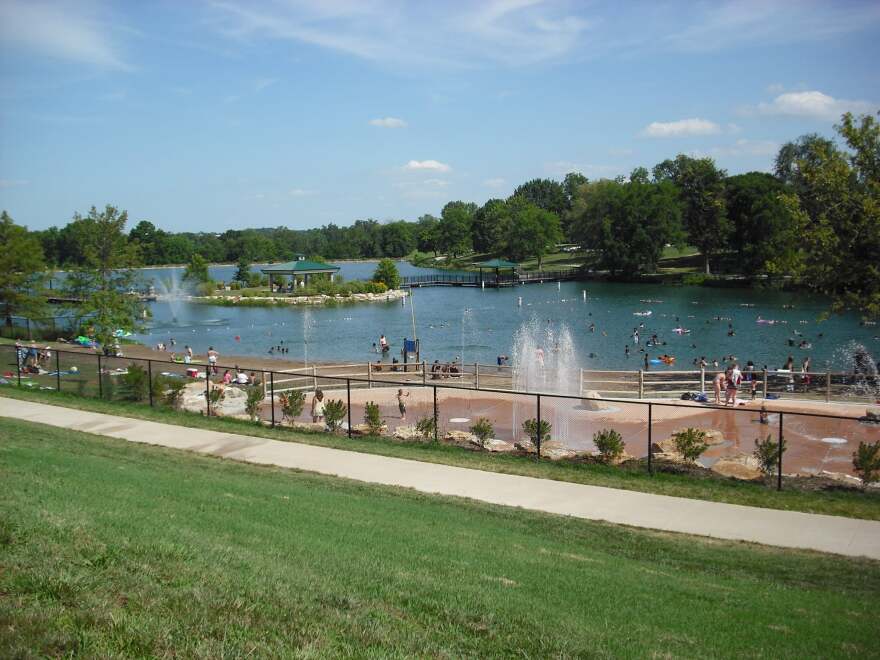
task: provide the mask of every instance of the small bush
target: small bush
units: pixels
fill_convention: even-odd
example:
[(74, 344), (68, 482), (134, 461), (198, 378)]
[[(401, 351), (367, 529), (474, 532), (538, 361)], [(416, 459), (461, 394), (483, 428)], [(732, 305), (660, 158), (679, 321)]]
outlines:
[(674, 444), (678, 453), (686, 460), (692, 462), (696, 461), (708, 447), (708, 443), (705, 442), (706, 432), (702, 430), (694, 428), (688, 428), (673, 435)]
[(128, 367), (126, 372), (121, 377), (121, 381), (119, 389), (119, 394), (121, 399), (127, 401), (139, 402), (145, 400), (149, 394), (149, 381), (146, 369), (141, 364), (131, 363)]
[(479, 418), (474, 425), (470, 427), (470, 430), (480, 441), (481, 446), (484, 447), (487, 440), (491, 438), (494, 434), (494, 427), (488, 419), (484, 418)]
[(863, 488), (876, 481), (880, 480), (880, 441), (869, 443), (861, 441), (857, 450), (853, 455), (853, 465), (856, 472), (861, 477), (863, 484)]
[(306, 396), (304, 392), (300, 390), (293, 390), (279, 395), (279, 401), (282, 413), (282, 422), (286, 420), (291, 423), (301, 414), (304, 408)]
[(328, 399), (325, 404), (324, 411), (325, 422), (330, 431), (335, 432), (340, 428), (347, 411), (345, 403), (341, 400), (336, 400)]
[(616, 431), (612, 429), (602, 429), (594, 434), (593, 441), (597, 448), (602, 458), (603, 462), (610, 463), (620, 458), (623, 454), (625, 446), (621, 435)]
[(225, 391), (222, 387), (215, 385), (208, 391), (208, 402), (210, 405), (210, 414), (215, 415), (217, 414), (217, 406), (220, 405), (225, 398)]
[(424, 441), (428, 441), (433, 440), (436, 426), (434, 417), (424, 417), (417, 422), (415, 426), (416, 430), (421, 436)]
[(379, 406), (377, 403), (370, 401), (365, 404), (364, 420), (371, 434), (376, 435), (380, 433), (383, 424), (381, 418)]
[[(756, 439), (753, 455), (757, 460), (762, 473), (766, 476), (771, 476), (776, 474), (780, 455), (780, 450), (779, 443), (773, 440), (772, 436), (768, 434), (765, 440)], [(783, 437), (781, 444), (781, 451), (783, 455), (786, 449), (786, 444)]]
[(164, 392), (162, 395), (162, 399), (165, 404), (176, 408), (179, 404), (182, 398), (186, 384), (184, 380), (176, 378), (167, 378), (159, 382), (164, 382)]
[(522, 428), (532, 442), (536, 445), (549, 441), (552, 426), (547, 420), (541, 420), (539, 429), (536, 417), (523, 422)]
[(260, 405), (266, 396), (262, 386), (252, 386), (247, 388), (246, 389), (246, 395), (245, 410), (248, 415), (253, 421), (258, 422)]

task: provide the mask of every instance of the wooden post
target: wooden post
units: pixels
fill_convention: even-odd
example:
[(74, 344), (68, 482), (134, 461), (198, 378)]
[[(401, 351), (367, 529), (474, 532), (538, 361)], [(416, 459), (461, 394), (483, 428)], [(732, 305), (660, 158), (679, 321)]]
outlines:
[(766, 399), (768, 392), (768, 372), (766, 368), (763, 371), (763, 398)]
[(641, 368), (638, 372), (638, 398), (640, 399), (644, 398), (644, 374)]
[(830, 402), (831, 394), (831, 374), (829, 370), (826, 374), (826, 394), (825, 398), (826, 402)]
[(426, 361), (423, 360), (421, 364), (422, 368), (422, 381), (423, 385), (426, 384), (427, 379), (426, 370)]
[(584, 377), (584, 369), (580, 367), (579, 372), (579, 396), (583, 397), (584, 389), (583, 385)]
[(705, 379), (705, 367), (701, 365), (700, 372), (700, 392), (704, 394), (706, 390)]
[(314, 390), (318, 390), (317, 372), (317, 368), (314, 364), (312, 368), (313, 374), (313, 382)]
[(475, 361), (474, 366), (474, 385), (475, 389), (479, 389), (479, 363)]
[(368, 362), (367, 365), (368, 387), (368, 389), (372, 389), (372, 363)]

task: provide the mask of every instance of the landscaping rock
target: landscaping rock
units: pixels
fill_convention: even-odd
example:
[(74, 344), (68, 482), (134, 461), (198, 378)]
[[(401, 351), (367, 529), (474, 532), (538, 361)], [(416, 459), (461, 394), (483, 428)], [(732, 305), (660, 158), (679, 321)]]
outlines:
[(478, 438), (473, 433), (457, 430), (448, 430), (443, 437), (444, 442), (458, 446), (470, 448), (482, 446)]
[(862, 486), (862, 480), (859, 478), (848, 474), (823, 470), (822, 469), (821, 475), (838, 482), (845, 483), (849, 485), (860, 487)]
[(575, 457), (577, 453), (576, 451), (558, 442), (550, 440), (541, 444), (541, 456), (553, 460), (571, 459)]
[[(353, 425), (351, 430), (353, 435), (365, 436), (370, 435), (377, 435), (377, 433), (373, 432), (370, 428), (366, 423), (362, 423)], [(387, 425), (383, 424), (378, 431), (378, 435), (381, 435), (387, 433), (388, 429)]]
[(407, 426), (400, 426), (395, 429), (392, 435), (396, 438), (409, 441), (423, 440), (422, 436), (416, 429), (415, 425), (411, 425)]
[(755, 480), (763, 477), (758, 461), (754, 456), (747, 454), (738, 454), (738, 455), (727, 457), (722, 457), (712, 465), (710, 469), (714, 472), (723, 476), (744, 480)]
[(519, 440), (514, 443), (515, 449), (529, 453), (536, 453), (536, 449), (534, 444), (531, 440), (527, 439)]
[(484, 449), (490, 452), (512, 452), (516, 450), (516, 447), (511, 443), (501, 440), (492, 438), (485, 441)]
[[(211, 408), (212, 415), (231, 417), (246, 415), (245, 410), (247, 395), (243, 390), (235, 387), (228, 386), (224, 388), (225, 394), (223, 401)], [(204, 414), (207, 410), (205, 395), (206, 391), (206, 385), (204, 381), (195, 381), (187, 384), (184, 388), (179, 405), (182, 410)], [(211, 388), (219, 386), (213, 383)]]
[[(582, 399), (578, 407), (591, 411), (601, 411), (607, 409), (607, 407), (603, 402), (592, 400)], [(594, 390), (588, 390), (583, 393), (583, 396), (592, 399), (596, 399), (601, 398), (599, 392)]]
[[(725, 441), (722, 432), (714, 429), (699, 429), (706, 432), (705, 441), (709, 446), (713, 446), (723, 444)], [(686, 430), (686, 428), (675, 429), (672, 435)], [(672, 440), (671, 436), (668, 440)]]
[(323, 432), (326, 428), (325, 424), (321, 422), (295, 422), (291, 422), (290, 427), (295, 430), (314, 432)]

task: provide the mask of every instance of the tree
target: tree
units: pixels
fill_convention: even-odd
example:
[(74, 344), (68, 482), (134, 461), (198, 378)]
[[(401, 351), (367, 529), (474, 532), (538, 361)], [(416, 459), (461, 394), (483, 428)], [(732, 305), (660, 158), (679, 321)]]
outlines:
[[(831, 297), (833, 311), (852, 309), (870, 317), (880, 316), (880, 262), (877, 257), (880, 252), (880, 180), (878, 174), (880, 159), (880, 125), (872, 115), (864, 115), (857, 119), (847, 112), (836, 130), (844, 139), (848, 149), (846, 153), (822, 140), (805, 136), (797, 142), (793, 163), (786, 171), (790, 172), (789, 194), (782, 197), (799, 234), (805, 285)], [(778, 162), (793, 149), (789, 144), (782, 148)]]
[(680, 206), (674, 184), (668, 181), (651, 182), (644, 168), (638, 168), (632, 173), (628, 182), (620, 180), (602, 180), (582, 185), (577, 192), (570, 217), (570, 228), (572, 239), (597, 252), (597, 267), (609, 271), (612, 277), (630, 278), (644, 272), (655, 272), (665, 244), (682, 242)]
[(139, 263), (137, 245), (129, 242), (124, 231), (128, 213), (108, 204), (101, 213), (93, 206), (85, 219), (76, 213), (73, 224), (78, 224), (78, 242), (76, 249), (82, 256), (82, 263), (71, 270), (65, 281), (68, 297), (79, 298), (81, 302), (70, 307), (78, 323), (87, 322), (95, 339), (105, 347), (113, 344), (117, 332), (135, 332), (139, 327), (138, 318), (139, 306), (138, 299), (133, 290), (137, 282), (137, 273), (133, 270)]
[(413, 251), (416, 247), (416, 227), (411, 223), (403, 221), (395, 221), (381, 226), (380, 234), (381, 240), (381, 251), (385, 256), (394, 257), (404, 257)]
[(29, 233), (25, 227), (17, 225), (4, 210), (0, 216), (0, 244), (4, 256), (0, 261), (0, 301), (7, 326), (11, 326), (13, 315), (37, 317), (44, 313), (46, 304), (42, 291), (45, 279), (45, 266), (42, 247), (37, 237)]
[(565, 240), (573, 240), (569, 221), (575, 200), (581, 187), (589, 183), (588, 178), (577, 172), (571, 172), (566, 174), (562, 185), (566, 196), (566, 211), (560, 217)]
[(726, 247), (730, 230), (730, 224), (727, 217), (724, 193), (725, 171), (717, 168), (712, 158), (693, 158), (680, 154), (673, 160), (663, 161), (654, 168), (654, 178), (659, 181), (670, 180), (676, 185), (682, 205), (684, 225), (688, 233), (689, 242), (699, 248), (703, 256), (705, 273), (710, 274), (710, 259), (716, 253)]
[(398, 270), (394, 261), (388, 258), (383, 258), (378, 264), (372, 278), (373, 282), (379, 282), (383, 283), (390, 289), (397, 289), (400, 285), (400, 279)]
[(568, 209), (568, 200), (563, 185), (550, 179), (534, 179), (517, 187), (514, 191), (513, 196), (523, 198), (540, 208), (560, 216)]
[(417, 226), (417, 249), (423, 252), (433, 251), (436, 257), (438, 251), (437, 242), (437, 229), (440, 221), (435, 217), (429, 214), (425, 214), (418, 219)]
[(239, 258), (236, 271), (232, 279), (241, 283), (246, 286), (250, 281), (252, 276), (251, 271), (251, 265), (243, 253)]
[(513, 261), (522, 261), (531, 255), (538, 259), (538, 269), (541, 270), (543, 257), (562, 237), (558, 216), (554, 213), (541, 209), (526, 199), (514, 196), (507, 203), (510, 215), (503, 228), (503, 235), (499, 241), (502, 254)]
[(474, 249), (478, 252), (493, 252), (498, 250), (504, 229), (510, 218), (509, 208), (504, 200), (498, 199), (490, 199), (475, 212), (472, 225), (473, 243)]
[(772, 269), (772, 263), (781, 264), (785, 255), (797, 250), (799, 245), (795, 224), (780, 198), (785, 189), (784, 185), (773, 175), (761, 172), (751, 172), (741, 175), (729, 177), (725, 185), (727, 210), (732, 226), (731, 246), (737, 251), (739, 268), (743, 273), (762, 273)]
[(197, 284), (201, 284), (210, 281), (208, 266), (208, 262), (198, 253), (192, 253), (190, 260), (185, 269), (183, 277), (183, 281), (190, 281)]
[(436, 244), (440, 251), (450, 254), (455, 258), (472, 249), (471, 225), (476, 208), (476, 204), (457, 201), (446, 203), (441, 213), (441, 218), (437, 227)]

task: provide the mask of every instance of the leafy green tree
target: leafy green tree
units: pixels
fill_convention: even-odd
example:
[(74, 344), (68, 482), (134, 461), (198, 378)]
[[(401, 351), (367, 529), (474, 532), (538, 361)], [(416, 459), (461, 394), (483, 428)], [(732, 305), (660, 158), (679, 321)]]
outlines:
[(251, 265), (245, 256), (243, 255), (239, 257), (236, 271), (233, 277), (233, 281), (241, 282), (244, 285), (248, 285), (252, 278)]
[(654, 168), (654, 178), (659, 181), (670, 180), (676, 185), (682, 205), (684, 225), (688, 233), (688, 241), (699, 248), (703, 256), (705, 273), (710, 274), (710, 261), (712, 256), (726, 247), (731, 228), (727, 215), (724, 191), (725, 170), (719, 169), (711, 158), (694, 158), (681, 154), (673, 160), (663, 161)]
[(439, 219), (429, 214), (425, 214), (418, 219), (417, 226), (417, 249), (423, 252), (434, 252), (435, 257), (439, 250), (437, 243), (437, 230), (439, 223)]
[(202, 255), (198, 253), (193, 253), (184, 271), (183, 278), (184, 281), (190, 281), (196, 284), (202, 284), (210, 281), (208, 267), (208, 263)]
[(541, 270), (543, 258), (562, 237), (558, 216), (554, 213), (541, 209), (526, 199), (514, 196), (506, 204), (510, 212), (509, 220), (503, 225), (503, 235), (500, 240), (501, 251), (504, 256), (514, 261), (521, 261), (529, 257), (536, 257)]
[(127, 212), (108, 205), (100, 212), (93, 206), (86, 217), (75, 215), (73, 224), (78, 224), (78, 244), (75, 249), (82, 255), (82, 262), (70, 271), (65, 281), (65, 287), (70, 298), (81, 298), (81, 303), (72, 305), (70, 310), (79, 324), (87, 323), (95, 339), (106, 347), (114, 342), (116, 331), (133, 332), (139, 328), (139, 301), (133, 290), (138, 281), (134, 268), (139, 265), (137, 245), (129, 242), (125, 230)]
[(469, 252), (472, 248), (472, 238), (471, 234), (473, 217), (476, 210), (476, 204), (457, 201), (446, 203), (441, 213), (441, 218), (437, 228), (437, 237), (436, 242), (438, 249), (442, 252), (450, 254), (455, 258), (462, 254)]
[(682, 241), (681, 214), (675, 187), (670, 181), (651, 182), (644, 168), (639, 168), (632, 173), (628, 182), (620, 180), (602, 180), (582, 185), (576, 194), (570, 218), (571, 235), (574, 240), (597, 252), (597, 267), (609, 271), (612, 277), (630, 278), (642, 273), (655, 271), (664, 247), (668, 243), (678, 243)]
[[(833, 310), (854, 309), (869, 317), (880, 317), (880, 205), (880, 181), (877, 174), (880, 161), (880, 126), (874, 116), (866, 115), (856, 118), (848, 112), (836, 128), (848, 147), (847, 153), (821, 140), (809, 140), (807, 135), (799, 141), (800, 148), (791, 168), (791, 192), (783, 199), (796, 224), (802, 250), (803, 281), (808, 286), (831, 297)], [(790, 150), (787, 144), (782, 151)]]
[(6, 325), (12, 326), (12, 316), (19, 315), (32, 318), (41, 316), (45, 312), (46, 304), (42, 289), (45, 281), (45, 266), (41, 243), (37, 237), (29, 233), (25, 227), (17, 225), (4, 210), (0, 216), (0, 245), (2, 249), (3, 257), (0, 261), (0, 300)]
[(411, 253), (416, 247), (416, 225), (403, 221), (397, 221), (382, 225), (380, 231), (381, 251), (385, 256), (394, 257), (403, 257)]
[(478, 252), (496, 252), (500, 246), (503, 233), (510, 220), (510, 212), (506, 202), (500, 199), (490, 199), (474, 213), (472, 228), (474, 249)]
[(727, 211), (733, 228), (731, 246), (738, 252), (738, 268), (745, 273), (763, 273), (768, 271), (768, 265), (775, 259), (779, 264), (784, 254), (798, 250), (799, 244), (795, 224), (780, 198), (785, 189), (784, 185), (773, 175), (761, 172), (750, 172), (745, 174), (729, 177), (725, 183)]
[(568, 199), (563, 185), (550, 179), (534, 179), (517, 187), (512, 196), (524, 198), (541, 209), (554, 213), (559, 217), (568, 209)]
[(384, 283), (390, 289), (397, 289), (400, 285), (400, 279), (398, 270), (393, 260), (388, 258), (383, 258), (378, 264), (371, 281)]

